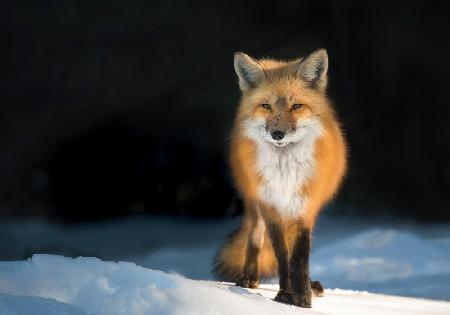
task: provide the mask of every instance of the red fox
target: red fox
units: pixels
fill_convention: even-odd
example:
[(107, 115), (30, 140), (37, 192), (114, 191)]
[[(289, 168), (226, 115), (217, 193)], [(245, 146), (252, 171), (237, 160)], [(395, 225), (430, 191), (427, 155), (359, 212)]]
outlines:
[(324, 291), (319, 282), (311, 282), (309, 276), (309, 260), (312, 231), (321, 208), (333, 197), (339, 187), (346, 170), (346, 143), (333, 107), (326, 95), (328, 56), (326, 50), (320, 49), (303, 58), (290, 61), (281, 61), (269, 59), (256, 60), (243, 53), (235, 53), (234, 64), (242, 94), (240, 104), (231, 137), (230, 162), (235, 183), (244, 203), (244, 216), (239, 230), (233, 233), (217, 255), (213, 272), (222, 280), (235, 281), (238, 286), (254, 288), (258, 286), (260, 277), (270, 277), (278, 274), (280, 289), (274, 300), (302, 307), (311, 307), (312, 292), (319, 296)]

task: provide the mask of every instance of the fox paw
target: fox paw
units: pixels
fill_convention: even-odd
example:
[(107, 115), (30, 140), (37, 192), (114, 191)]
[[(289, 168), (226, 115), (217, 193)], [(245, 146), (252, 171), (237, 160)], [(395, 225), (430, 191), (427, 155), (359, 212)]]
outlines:
[(236, 281), (236, 285), (245, 288), (256, 288), (259, 286), (259, 282), (258, 279), (253, 279), (249, 277), (245, 277), (245, 276)]
[(275, 297), (274, 300), (281, 303), (288, 304), (294, 304), (294, 302), (292, 298), (291, 293), (288, 292), (284, 290), (280, 290)]
[(324, 289), (320, 282), (318, 281), (310, 281), (310, 283), (313, 295), (316, 297), (320, 297), (324, 296)]
[(284, 290), (280, 290), (276, 296), (274, 300), (281, 303), (293, 305), (304, 308), (311, 308), (311, 300), (312, 294), (311, 290), (307, 290), (303, 293), (296, 293)]
[(293, 304), (300, 307), (305, 308), (311, 308), (312, 291), (310, 290), (306, 290), (305, 292), (299, 293), (292, 293), (291, 297), (292, 295)]

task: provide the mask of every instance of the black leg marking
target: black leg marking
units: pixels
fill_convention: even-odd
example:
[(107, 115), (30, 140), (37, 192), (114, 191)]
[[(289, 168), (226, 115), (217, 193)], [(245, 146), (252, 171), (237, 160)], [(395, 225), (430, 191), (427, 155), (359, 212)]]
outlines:
[(280, 291), (289, 289), (288, 278), (288, 252), (284, 238), (283, 232), (281, 226), (277, 224), (273, 223), (268, 223), (267, 226), (270, 237), (275, 253), (278, 263), (279, 281), (280, 287)]
[(295, 305), (302, 307), (311, 307), (311, 298), (312, 294), (311, 285), (309, 277), (309, 260), (311, 240), (311, 231), (308, 229), (302, 229), (300, 233), (295, 241), (291, 257), (289, 263), (289, 277), (291, 286), (293, 291), (292, 296)]
[(287, 304), (294, 304), (291, 294), (291, 292), (288, 275), (289, 275), (288, 262), (288, 250), (285, 242), (283, 233), (282, 228), (279, 224), (273, 223), (267, 223), (268, 230), (278, 263), (279, 283), (280, 289), (275, 298), (275, 302), (276, 301)]
[(325, 296), (324, 295), (324, 289), (322, 285), (319, 281), (310, 281), (311, 285), (311, 288), (314, 296), (319, 297)]

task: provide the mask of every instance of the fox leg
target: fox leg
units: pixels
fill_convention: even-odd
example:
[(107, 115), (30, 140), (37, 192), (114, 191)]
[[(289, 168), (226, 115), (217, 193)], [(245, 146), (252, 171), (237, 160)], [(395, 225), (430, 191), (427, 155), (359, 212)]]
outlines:
[(257, 206), (253, 206), (251, 209), (249, 204), (247, 210), (249, 212), (250, 218), (250, 229), (248, 237), (246, 253), (246, 257), (242, 277), (236, 281), (236, 285), (243, 287), (250, 288), (254, 288), (258, 287), (259, 283), (259, 275), (258, 264), (259, 256), (264, 240), (264, 236), (266, 229), (264, 221)]
[(268, 220), (266, 223), (272, 244), (278, 264), (279, 284), (280, 288), (278, 293), (275, 298), (276, 301), (288, 304), (294, 304), (290, 293), (291, 290), (288, 276), (289, 275), (288, 256), (288, 250), (284, 236), (283, 228), (280, 222)]
[[(268, 214), (264, 216), (269, 234), (278, 263), (278, 268), (280, 289), (274, 300), (282, 303), (291, 304), (302, 307), (311, 307), (311, 298), (313, 291), (315, 295), (319, 296), (323, 294), (323, 288), (319, 281), (310, 281), (309, 274), (309, 259), (311, 243), (311, 229), (306, 227), (304, 222), (295, 221), (284, 221), (272, 212), (263, 212)], [(293, 234), (287, 232), (289, 229)]]
[[(307, 228), (301, 228), (294, 242), (291, 256), (289, 262), (289, 281), (291, 285), (293, 304), (298, 306), (307, 308), (311, 307), (311, 301), (312, 293), (311, 282), (309, 276), (309, 260), (311, 244), (311, 230)], [(319, 289), (320, 283), (314, 283), (316, 290)]]

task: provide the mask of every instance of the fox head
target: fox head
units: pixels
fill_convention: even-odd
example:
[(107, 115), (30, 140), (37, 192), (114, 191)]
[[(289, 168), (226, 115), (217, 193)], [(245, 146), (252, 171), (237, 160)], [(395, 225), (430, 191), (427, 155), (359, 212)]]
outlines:
[(242, 92), (242, 98), (238, 118), (242, 123), (247, 135), (255, 141), (269, 142), (278, 147), (283, 147), (292, 143), (296, 143), (321, 132), (322, 123), (321, 118), (332, 112), (325, 93), (327, 82), (328, 56), (326, 50), (320, 49), (303, 58), (285, 62), (269, 59), (256, 60), (243, 53), (235, 53), (234, 60), (234, 67), (239, 79), (239, 85)]

